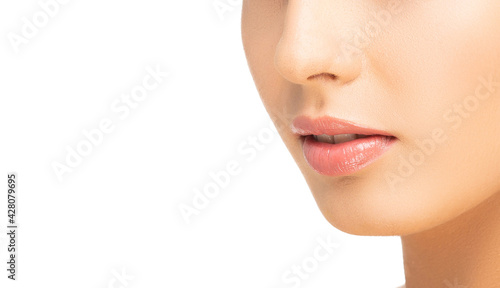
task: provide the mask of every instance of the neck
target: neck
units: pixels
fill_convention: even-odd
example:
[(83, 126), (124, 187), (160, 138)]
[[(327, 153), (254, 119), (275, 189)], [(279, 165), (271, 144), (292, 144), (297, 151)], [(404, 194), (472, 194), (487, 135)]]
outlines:
[(403, 249), (406, 283), (406, 288), (436, 287), (453, 288), (487, 288), (500, 287), (500, 193), (497, 193), (473, 209), (446, 223), (426, 231), (401, 237)]

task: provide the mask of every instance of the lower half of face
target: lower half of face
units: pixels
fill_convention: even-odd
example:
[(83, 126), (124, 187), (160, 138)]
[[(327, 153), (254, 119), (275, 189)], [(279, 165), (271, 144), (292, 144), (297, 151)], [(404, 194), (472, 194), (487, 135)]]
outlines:
[[(322, 213), (331, 224), (348, 233), (363, 235), (404, 235), (426, 230), (450, 220), (471, 209), (500, 191), (500, 19), (500, 2), (493, 0), (438, 0), (382, 1), (376, 4), (370, 1), (328, 1), (293, 1), (246, 0), (243, 4), (242, 36), (249, 67), (265, 107), (278, 129), (283, 140), (304, 176)], [(291, 127), (295, 119), (302, 116), (312, 119), (327, 115), (386, 132), (394, 137), (393, 144), (366, 164), (339, 175), (327, 175), (313, 163), (307, 154), (315, 139), (294, 133)], [(342, 157), (331, 160), (323, 154), (319, 155), (325, 165), (347, 165), (327, 161), (342, 161)], [(350, 160), (364, 156), (355, 151)]]

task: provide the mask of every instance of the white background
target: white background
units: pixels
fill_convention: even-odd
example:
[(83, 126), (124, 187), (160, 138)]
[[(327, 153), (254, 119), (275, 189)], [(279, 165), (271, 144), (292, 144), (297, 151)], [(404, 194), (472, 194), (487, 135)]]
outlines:
[[(1, 125), (0, 162), (4, 186), (0, 197), (0, 245), (0, 287), (127, 287), (299, 287), (283, 281), (282, 276), (295, 266), (310, 265), (315, 250), (321, 249), (317, 239), (332, 239), (339, 246), (315, 267), (308, 266), (307, 279), (300, 281), (300, 287), (396, 287), (404, 283), (400, 241), (397, 237), (362, 237), (345, 234), (332, 227), (321, 215), (302, 176), (278, 135), (269, 133), (271, 122), (262, 105), (247, 67), (240, 36), (241, 2), (222, 0), (163, 1), (155, 0), (125, 1), (69, 0), (67, 4), (59, 4), (59, 9), (18, 47), (10, 41), (13, 33), (23, 38), (24, 17), (33, 24), (35, 15), (42, 22), (44, 11), (37, 1), (0, 1), (0, 8), (0, 120)], [(7, 254), (6, 222), (7, 172), (18, 172), (18, 281), (8, 281), (6, 268)], [(167, 71), (171, 74), (123, 119), (110, 106), (124, 94), (130, 94), (148, 74), (146, 67)], [(239, 164), (240, 173), (231, 177), (226, 185), (186, 222), (179, 209), (181, 203), (192, 206), (195, 192), (214, 182), (209, 173), (223, 170), (234, 161)], [(66, 166), (67, 148), (74, 149), (86, 139), (83, 132), (99, 128), (101, 119), (109, 119), (114, 126), (80, 163), (58, 178), (52, 165), (56, 162)], [(251, 147), (248, 139), (260, 135), (265, 141), (260, 150)], [(232, 8), (220, 14), (214, 7), (216, 1)], [(238, 151), (238, 147), (255, 150), (255, 158)], [(123, 272), (128, 279), (118, 279)]]

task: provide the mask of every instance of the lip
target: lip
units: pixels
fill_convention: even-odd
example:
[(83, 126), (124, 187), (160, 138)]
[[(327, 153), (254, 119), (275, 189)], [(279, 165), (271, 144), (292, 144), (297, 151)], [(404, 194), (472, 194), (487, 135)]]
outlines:
[[(385, 131), (366, 127), (344, 120), (328, 116), (316, 118), (312, 118), (305, 116), (300, 116), (295, 118), (292, 124), (292, 132), (301, 138), (304, 157), (311, 168), (320, 174), (330, 176), (340, 176), (352, 174), (358, 171), (372, 163), (385, 153), (397, 141), (396, 137)], [(370, 135), (367, 137), (353, 140), (338, 144), (333, 144), (321, 142), (314, 139), (314, 135), (320, 135), (323, 134), (331, 135), (346, 134), (355, 134)]]

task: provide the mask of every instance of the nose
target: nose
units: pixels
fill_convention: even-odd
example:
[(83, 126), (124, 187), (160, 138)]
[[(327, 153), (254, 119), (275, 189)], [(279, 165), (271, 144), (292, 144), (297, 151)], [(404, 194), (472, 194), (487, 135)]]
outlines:
[(319, 83), (325, 80), (333, 80), (339, 83), (348, 83), (358, 77), (361, 71), (362, 55), (359, 51), (355, 53), (345, 53), (349, 44), (344, 36), (350, 31), (349, 27), (355, 20), (355, 6), (352, 1), (328, 0), (289, 0), (287, 5), (282, 34), (275, 51), (274, 60), (275, 67), (284, 78), (293, 83), (304, 85)]

